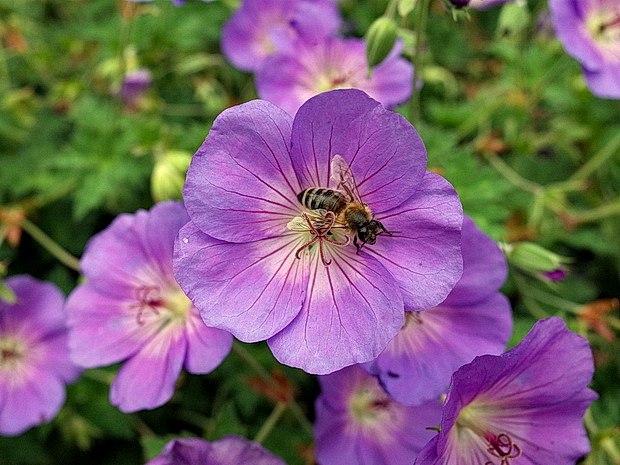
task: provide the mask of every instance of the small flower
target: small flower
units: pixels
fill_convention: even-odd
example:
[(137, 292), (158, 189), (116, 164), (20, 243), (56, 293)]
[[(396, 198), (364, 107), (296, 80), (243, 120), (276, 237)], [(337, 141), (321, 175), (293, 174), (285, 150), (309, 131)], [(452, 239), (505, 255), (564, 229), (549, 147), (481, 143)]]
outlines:
[(221, 47), (224, 54), (233, 65), (244, 71), (257, 71), (261, 66), (265, 58), (277, 52), (287, 51), (298, 38), (314, 43), (334, 34), (340, 25), (340, 16), (335, 2), (331, 0), (243, 0), (241, 6), (223, 27)]
[[(186, 0), (172, 0), (173, 4), (176, 6), (181, 6), (185, 4), (186, 2)], [(127, 1), (138, 2), (149, 2), (153, 0), (129, 0)], [(213, 0), (201, 0), (204, 2), (211, 2), (215, 0)]]
[(140, 68), (127, 73), (124, 77), (119, 94), (120, 98), (128, 108), (133, 109), (137, 107), (138, 102), (150, 85), (152, 81), (152, 76), (150, 71), (146, 68)]
[(491, 7), (492, 6), (509, 2), (513, 1), (515, 0), (470, 0), (469, 5), (469, 7), (476, 9), (486, 9)]
[(407, 100), (412, 93), (413, 68), (410, 63), (399, 57), (403, 45), (399, 41), (386, 59), (369, 73), (364, 41), (360, 39), (341, 39), (333, 36), (318, 42), (311, 43), (299, 40), (292, 51), (274, 55), (266, 60), (257, 73), (256, 78), (257, 91), (260, 97), (270, 101), (293, 115), (306, 100), (319, 93), (335, 89), (356, 88), (365, 91), (368, 95), (382, 103), (388, 109)]
[(416, 405), (426, 400), (436, 398), (447, 390), (452, 373), (461, 366), (471, 361), (475, 356), (485, 354), (498, 354), (502, 352), (512, 332), (512, 321), (510, 303), (498, 290), (506, 278), (507, 266), (503, 254), (495, 242), (481, 231), (469, 217), (464, 217), (462, 233), (463, 275), (446, 299), (436, 307), (420, 312), (406, 312), (405, 323), (400, 331), (376, 360), (366, 365), (367, 370), (379, 377), (382, 385), (390, 395), (400, 402), (410, 405)]
[(322, 465), (410, 465), (427, 442), (436, 434), (426, 428), (438, 424), (441, 416), (441, 404), (436, 400), (414, 407), (406, 406), (395, 401), (382, 389), (377, 379), (369, 375), (358, 366), (352, 366), (328, 375), (320, 376), (321, 393), (316, 402), (315, 436), (317, 461)]
[[(463, 215), (456, 191), (441, 177), (426, 171), (426, 151), (416, 131), (402, 116), (388, 111), (359, 90), (335, 90), (313, 97), (302, 106), (293, 120), (286, 112), (265, 101), (253, 101), (227, 110), (217, 118), (207, 138), (191, 161), (183, 193), (191, 220), (179, 233), (174, 263), (175, 276), (208, 325), (229, 330), (244, 342), (266, 340), (279, 362), (298, 367), (312, 373), (326, 374), (349, 365), (375, 359), (403, 324), (404, 306), (414, 311), (432, 307), (444, 299), (461, 275), (460, 230)], [(307, 209), (298, 200), (309, 187), (338, 190), (344, 200), (341, 174), (356, 178), (360, 198), (374, 215), (374, 223), (363, 224), (355, 235), (331, 212)]]
[(65, 315), (63, 309), (64, 297), (59, 289), (53, 284), (39, 281), (29, 276), (21, 275), (7, 278), (5, 282), (15, 295), (16, 299), (13, 304), (0, 300), (0, 435), (12, 436), (20, 434), (33, 426), (48, 422), (58, 413), (65, 400), (65, 385), (72, 382), (79, 376), (80, 370), (69, 361)]
[(165, 202), (155, 206), (148, 212), (141, 210), (134, 214), (120, 214), (108, 228), (91, 239), (81, 260), (81, 266), (87, 282), (77, 287), (70, 296), (67, 303), (70, 331), (69, 343), (73, 360), (82, 367), (97, 367), (126, 360), (113, 383), (110, 396), (111, 402), (125, 412), (154, 408), (167, 402), (173, 394), (175, 383), (183, 366), (191, 373), (207, 373), (216, 368), (229, 352), (232, 342), (231, 335), (223, 331), (205, 326), (197, 311), (176, 282), (172, 273), (172, 256), (174, 240), (180, 228), (189, 218), (180, 202)]
[(416, 460), (416, 465), (452, 465), (481, 464), (485, 465), (550, 464), (570, 465), (589, 451), (589, 442), (582, 423), (585, 410), (597, 395), (587, 387), (593, 375), (592, 353), (585, 338), (569, 331), (561, 318), (554, 317), (537, 322), (519, 345), (499, 356), (486, 355), (475, 358), (471, 363), (462, 367), (453, 375), (452, 384), (444, 406), (440, 433), (427, 444)]
[(166, 445), (159, 456), (150, 461), (145, 465), (268, 465), (286, 465), (284, 461), (271, 453), (259, 444), (242, 437), (230, 435), (216, 441), (212, 442), (197, 438), (182, 438), (173, 440)]
[(581, 63), (588, 86), (592, 93), (600, 97), (620, 99), (620, 8), (617, 0), (549, 0), (549, 6), (555, 30), (566, 51)]

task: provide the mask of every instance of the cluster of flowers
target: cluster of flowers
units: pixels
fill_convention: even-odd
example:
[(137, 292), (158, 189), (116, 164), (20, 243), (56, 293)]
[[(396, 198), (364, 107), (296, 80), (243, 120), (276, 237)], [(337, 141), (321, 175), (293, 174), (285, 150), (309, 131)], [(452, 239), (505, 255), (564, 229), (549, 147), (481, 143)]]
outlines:
[(221, 42), (222, 51), (229, 61), (240, 70), (255, 73), (256, 86), (259, 97), (272, 102), (293, 116), (301, 104), (314, 95), (334, 89), (355, 88), (363, 90), (386, 107), (391, 108), (407, 100), (411, 94), (413, 83), (413, 66), (401, 57), (402, 45), (399, 40), (387, 57), (369, 73), (364, 40), (355, 38), (341, 38), (337, 32), (343, 27), (336, 0), (243, 0), (239, 8), (223, 28)]
[[(532, 457), (533, 463), (570, 463), (590, 448), (580, 420), (595, 394), (587, 388), (594, 368), (588, 342), (568, 330), (560, 318), (539, 321), (518, 347), (501, 354), (512, 330), (510, 305), (498, 291), (506, 276), (506, 262), (496, 244), (463, 215), (457, 194), (443, 178), (426, 170), (426, 149), (414, 128), (401, 116), (391, 112), (359, 90), (328, 91), (308, 100), (293, 117), (267, 101), (254, 101), (223, 111), (193, 158), (184, 191), (185, 204), (166, 201), (146, 211), (122, 215), (89, 242), (80, 264), (87, 281), (76, 288), (65, 304), (57, 288), (24, 276), (7, 279), (16, 296), (16, 303), (3, 303), (0, 312), (0, 434), (14, 435), (53, 417), (64, 401), (63, 385), (76, 379), (81, 367), (95, 367), (125, 360), (111, 388), (111, 402), (125, 412), (157, 407), (170, 399), (182, 366), (191, 373), (209, 373), (230, 351), (232, 335), (247, 343), (266, 339), (277, 360), (319, 375), (322, 392), (316, 403), (315, 433), (318, 463), (395, 464), (466, 463), (506, 464), (518, 457)], [(345, 237), (361, 233), (337, 227), (328, 213), (310, 210), (298, 200), (298, 194), (312, 187), (337, 190), (344, 187), (343, 175), (387, 233), (356, 247)], [(259, 446), (241, 438), (230, 437), (214, 443), (191, 439), (172, 441), (152, 464), (179, 463), (260, 463), (279, 465), (283, 462)], [(337, 174), (334, 159), (347, 168)], [(439, 425), (439, 433), (427, 429)]]
[[(223, 30), (222, 49), (234, 66), (254, 73), (261, 98), (223, 111), (192, 160), (184, 190), (184, 203), (166, 202), (136, 213), (120, 215), (107, 229), (91, 239), (80, 263), (86, 280), (66, 300), (55, 286), (20, 275), (6, 280), (17, 300), (0, 303), (0, 435), (14, 435), (54, 417), (64, 402), (64, 385), (77, 379), (81, 369), (125, 361), (111, 387), (110, 402), (125, 412), (154, 408), (169, 401), (182, 368), (193, 374), (210, 373), (228, 354), (234, 337), (246, 342), (266, 341), (278, 361), (319, 376), (322, 392), (316, 403), (315, 431), (318, 463), (391, 464), (507, 464), (522, 457), (523, 463), (572, 463), (590, 448), (580, 420), (595, 394), (587, 388), (594, 368), (586, 340), (570, 332), (558, 317), (538, 322), (519, 345), (504, 353), (512, 328), (510, 305), (498, 291), (506, 276), (506, 263), (496, 244), (463, 215), (458, 196), (446, 179), (426, 170), (426, 151), (418, 133), (402, 116), (386, 110), (410, 97), (414, 68), (400, 57), (400, 44), (368, 75), (363, 40), (339, 38), (340, 18), (334, 0), (245, 0)], [(614, 0), (549, 1), (557, 33), (569, 52), (582, 61), (589, 86), (598, 95), (618, 98), (620, 17)], [(284, 463), (259, 446), (242, 438), (228, 437), (212, 444), (195, 438), (173, 441), (153, 463)], [(337, 192), (350, 204), (335, 212), (326, 207)]]

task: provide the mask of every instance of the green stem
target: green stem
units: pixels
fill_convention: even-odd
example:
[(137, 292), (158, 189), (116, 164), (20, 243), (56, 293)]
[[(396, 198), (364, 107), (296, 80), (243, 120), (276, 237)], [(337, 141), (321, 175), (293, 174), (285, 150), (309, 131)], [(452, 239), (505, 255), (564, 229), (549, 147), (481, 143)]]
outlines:
[(582, 305), (567, 300), (550, 294), (532, 287), (531, 286), (528, 290), (529, 295), (533, 298), (540, 302), (542, 302), (554, 307), (562, 310), (568, 312), (576, 314), (580, 312)]
[(578, 223), (584, 223), (596, 221), (612, 216), (620, 214), (620, 197), (609, 203), (593, 209), (583, 212), (569, 212), (570, 218)]
[(491, 166), (513, 185), (525, 191), (540, 195), (544, 189), (544, 187), (538, 184), (524, 178), (514, 170), (498, 156), (494, 155), (488, 155), (486, 158)]
[(430, 7), (431, 0), (420, 0), (417, 7), (416, 24), (416, 40), (414, 56), (414, 70), (413, 87), (411, 101), (411, 112), (410, 116), (412, 124), (417, 125), (421, 119), (421, 85), (417, 84), (422, 82), (421, 80), (423, 75), (424, 59), (422, 51), (426, 41), (426, 30)]
[(235, 340), (232, 347), (233, 351), (261, 377), (265, 379), (271, 379), (270, 375), (254, 358), (239, 342)]
[(587, 178), (612, 156), (616, 154), (620, 151), (620, 131), (602, 148), (589, 160), (570, 177), (568, 181), (581, 181)]
[(271, 431), (287, 408), (286, 403), (282, 402), (278, 402), (265, 422), (261, 427), (254, 439), (255, 442), (259, 443), (259, 444), (263, 442)]
[[(235, 340), (233, 344), (233, 350), (243, 361), (249, 365), (251, 369), (264, 379), (269, 380), (273, 379), (270, 375), (239, 342)], [(298, 403), (292, 398), (288, 404), (288, 406), (292, 413), (300, 424), (309, 435), (313, 435), (313, 427), (311, 422), (306, 417)]]
[(526, 307), (533, 316), (538, 319), (544, 319), (549, 317), (546, 311), (540, 306), (536, 300), (529, 296), (526, 290), (528, 286), (524, 279), (515, 273), (514, 276), (514, 280), (517, 288)]
[(68, 252), (33, 223), (27, 219), (23, 219), (21, 223), (22, 228), (45, 249), (53, 256), (63, 264), (68, 267), (76, 271), (80, 272), (80, 261)]
[(395, 16), (396, 10), (399, 0), (390, 0), (390, 1), (383, 16), (385, 17), (392, 18)]

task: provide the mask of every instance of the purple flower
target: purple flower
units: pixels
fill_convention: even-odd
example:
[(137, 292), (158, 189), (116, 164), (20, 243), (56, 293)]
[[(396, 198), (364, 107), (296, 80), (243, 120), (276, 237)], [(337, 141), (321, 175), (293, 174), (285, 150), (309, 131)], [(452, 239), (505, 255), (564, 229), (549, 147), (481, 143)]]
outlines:
[(126, 74), (123, 80), (119, 94), (119, 96), (127, 106), (131, 108), (135, 107), (139, 98), (143, 96), (145, 92), (151, 84), (152, 78), (151, 72), (146, 68), (140, 68)]
[(286, 465), (284, 461), (271, 453), (259, 444), (242, 437), (230, 435), (216, 441), (212, 442), (197, 438), (184, 438), (176, 439), (168, 443), (164, 448), (161, 455), (149, 461), (146, 465), (264, 465)]
[(365, 367), (372, 373), (378, 375), (383, 387), (398, 401), (410, 405), (416, 405), (426, 400), (436, 398), (447, 390), (452, 373), (462, 365), (470, 362), (475, 356), (485, 354), (498, 354), (502, 352), (512, 332), (512, 321), (510, 303), (498, 290), (506, 278), (507, 266), (503, 254), (495, 242), (478, 229), (469, 217), (464, 218), (462, 234), (463, 275), (445, 301), (433, 308), (422, 312), (406, 312), (405, 325), (380, 356)]
[(469, 3), (469, 7), (476, 9), (485, 9), (495, 5), (501, 4), (513, 1), (515, 0), (471, 0)]
[(274, 55), (266, 59), (256, 75), (256, 84), (259, 97), (270, 101), (293, 115), (306, 100), (319, 93), (335, 89), (352, 88), (360, 89), (389, 108), (405, 101), (410, 97), (412, 90), (413, 68), (410, 63), (399, 57), (403, 44), (399, 41), (387, 58), (369, 74), (365, 50), (365, 42), (361, 39), (343, 39), (331, 37), (311, 44), (300, 39), (292, 51)]
[(452, 384), (444, 406), (440, 433), (426, 445), (415, 463), (419, 465), (466, 465), (470, 464), (503, 465), (511, 464), (528, 465), (550, 464), (571, 465), (589, 451), (588, 439), (582, 423), (585, 410), (597, 395), (587, 387), (593, 375), (592, 353), (585, 338), (569, 331), (561, 318), (554, 317), (537, 322), (519, 345), (499, 356), (485, 355), (460, 368), (453, 376)]
[(29, 276), (11, 276), (4, 282), (14, 293), (17, 299), (13, 304), (0, 300), (0, 435), (17, 435), (36, 425), (50, 421), (61, 408), (65, 400), (65, 384), (73, 382), (81, 371), (70, 362), (67, 341), (67, 330), (65, 324), (64, 297), (58, 288), (50, 283), (39, 281)]
[[(173, 4), (176, 6), (181, 6), (185, 4), (186, 2), (186, 0), (172, 0)], [(153, 0), (130, 0), (128, 1), (139, 2), (149, 2)], [(205, 2), (211, 2), (215, 0), (213, 0), (201, 0)]]
[[(405, 304), (410, 310), (423, 310), (442, 302), (461, 275), (460, 230), (463, 217), (459, 199), (452, 187), (441, 176), (425, 171), (427, 153), (415, 129), (401, 116), (388, 111), (359, 90), (334, 90), (312, 98), (302, 106), (294, 118), (267, 101), (253, 101), (227, 110), (218, 117), (206, 139), (191, 161), (183, 193), (191, 220), (179, 233), (174, 263), (175, 276), (208, 325), (229, 330), (243, 342), (266, 340), (279, 362), (301, 368), (311, 373), (326, 374), (355, 363), (370, 361), (379, 354), (403, 324)], [(383, 232), (376, 223), (363, 224), (356, 236), (330, 211), (304, 208), (297, 197), (308, 188), (344, 189), (339, 180), (342, 175), (356, 178), (362, 200), (389, 232), (369, 239), (366, 234)], [(363, 236), (368, 244), (358, 251), (352, 243), (363, 245)], [(349, 214), (362, 215), (359, 204)]]
[(581, 63), (586, 80), (592, 93), (600, 97), (620, 99), (620, 8), (617, 0), (550, 0), (549, 5), (555, 30), (566, 51)]
[(314, 43), (334, 34), (340, 25), (340, 16), (335, 2), (328, 0), (243, 0), (241, 6), (224, 26), (222, 34), (221, 48), (228, 60), (239, 69), (247, 71), (255, 71), (259, 69), (264, 59), (274, 53), (288, 50), (298, 38)]
[(426, 428), (438, 425), (441, 415), (441, 404), (436, 400), (414, 407), (406, 406), (395, 401), (381, 388), (377, 379), (369, 375), (360, 366), (351, 366), (334, 373), (319, 377), (321, 392), (315, 403), (316, 416), (315, 427), (316, 454), (318, 463), (322, 465), (411, 465), (418, 454), (435, 433)]
[(229, 352), (232, 342), (231, 335), (221, 330), (205, 326), (197, 311), (176, 282), (172, 273), (172, 256), (174, 240), (180, 228), (189, 218), (180, 202), (164, 202), (153, 207), (149, 212), (141, 210), (134, 214), (120, 214), (108, 228), (91, 239), (82, 258), (82, 271), (88, 282), (77, 287), (67, 301), (70, 331), (69, 343), (73, 360), (83, 367), (97, 367), (126, 360), (112, 384), (110, 396), (111, 402), (125, 412), (154, 408), (167, 402), (173, 394), (175, 383), (183, 366), (191, 373), (207, 373), (216, 368)]

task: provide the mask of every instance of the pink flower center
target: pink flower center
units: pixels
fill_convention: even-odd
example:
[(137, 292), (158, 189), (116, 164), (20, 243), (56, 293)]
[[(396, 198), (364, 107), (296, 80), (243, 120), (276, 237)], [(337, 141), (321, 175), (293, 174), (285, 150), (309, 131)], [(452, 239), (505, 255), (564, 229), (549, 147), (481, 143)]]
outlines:
[[(514, 443), (509, 435), (505, 433), (501, 433), (497, 436), (487, 431), (485, 438), (488, 442), (487, 450), (492, 456), (500, 459), (499, 465), (510, 465), (510, 460), (521, 456), (521, 448)], [(484, 465), (495, 465), (496, 462), (488, 461)]]
[(155, 285), (142, 285), (135, 287), (134, 294), (135, 301), (128, 306), (132, 309), (137, 310), (136, 321), (142, 327), (145, 323), (145, 315), (150, 312), (158, 317), (164, 324), (174, 320), (180, 323), (184, 323), (192, 305), (190, 300), (182, 291), (178, 284), (175, 283), (169, 286), (162, 287)]

